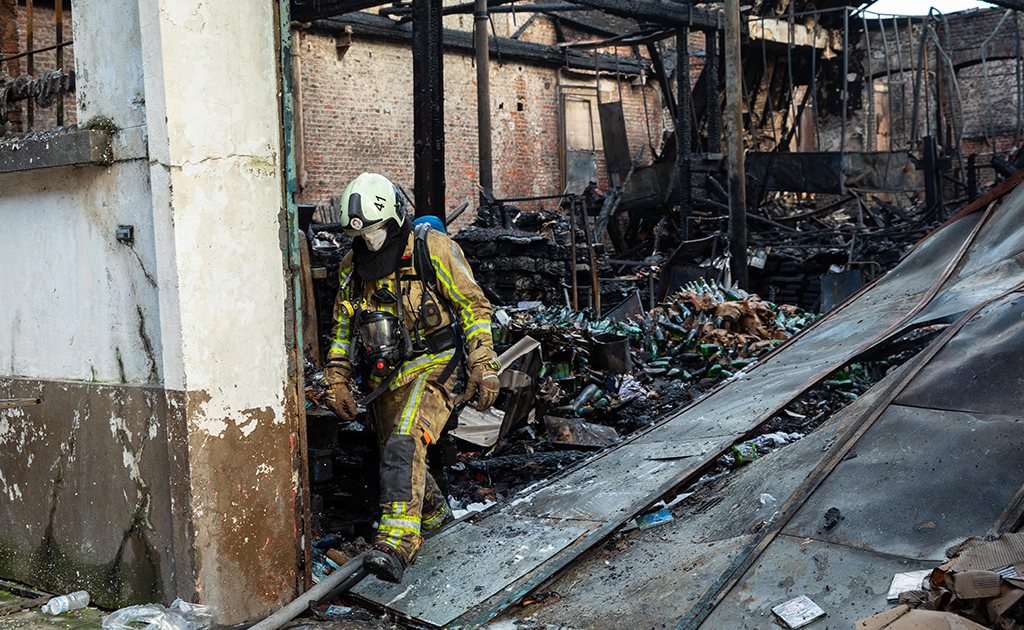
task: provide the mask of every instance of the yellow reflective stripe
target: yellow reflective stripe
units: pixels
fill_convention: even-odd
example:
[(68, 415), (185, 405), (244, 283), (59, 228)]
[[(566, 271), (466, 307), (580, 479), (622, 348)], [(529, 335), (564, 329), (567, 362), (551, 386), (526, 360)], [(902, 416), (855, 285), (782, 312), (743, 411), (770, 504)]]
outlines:
[(471, 339), (476, 335), (485, 332), (490, 335), (491, 331), (491, 327), (489, 322), (484, 322), (482, 321), (475, 324), (466, 332), (466, 336), (467, 340)]
[(430, 368), (430, 369), (446, 363), (453, 357), (456, 349), (453, 348), (436, 355), (424, 355), (412, 361), (408, 362), (401, 367), (391, 387), (393, 389), (398, 387), (403, 378), (418, 371)]
[(379, 529), (384, 529), (391, 530), (398, 529), (404, 531), (410, 531), (418, 533), (420, 530), (420, 522), (416, 519), (392, 519), (381, 519), (380, 525)]
[(456, 301), (466, 309), (470, 309), (471, 302), (459, 291), (452, 278), (451, 274), (441, 259), (435, 256), (431, 256), (432, 261), (436, 263), (435, 267), (438, 272), (438, 276), (444, 285), (453, 295)]
[(451, 513), (449, 508), (446, 503), (442, 510), (433, 516), (423, 520), (422, 523), (423, 528), (428, 529), (434, 529)]
[(407, 402), (403, 410), (399, 426), (395, 433), (408, 435), (416, 412), (419, 406), (424, 387), (428, 374), (423, 374), (416, 379)]
[(472, 303), (460, 292), (452, 279), (451, 275), (441, 260), (435, 256), (431, 256), (431, 260), (435, 261), (439, 279), (458, 304), (462, 306), (460, 310), (460, 317), (463, 329), (466, 333), (467, 340), (471, 336), (468, 332), (470, 328), (476, 324), (484, 322), (472, 309)]

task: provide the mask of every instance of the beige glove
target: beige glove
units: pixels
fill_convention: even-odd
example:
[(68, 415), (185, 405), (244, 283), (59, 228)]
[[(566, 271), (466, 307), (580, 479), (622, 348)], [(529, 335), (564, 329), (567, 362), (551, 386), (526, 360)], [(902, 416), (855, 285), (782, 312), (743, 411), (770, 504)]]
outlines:
[(323, 374), (328, 384), (326, 401), (329, 408), (345, 421), (353, 421), (358, 414), (358, 408), (351, 392), (350, 379), (351, 371), (346, 367), (328, 367)]
[(467, 385), (463, 400), (469, 401), (479, 389), (479, 399), (475, 409), (479, 411), (484, 411), (492, 405), (496, 398), (500, 388), (499, 380), (495, 369), (487, 361), (473, 366)]

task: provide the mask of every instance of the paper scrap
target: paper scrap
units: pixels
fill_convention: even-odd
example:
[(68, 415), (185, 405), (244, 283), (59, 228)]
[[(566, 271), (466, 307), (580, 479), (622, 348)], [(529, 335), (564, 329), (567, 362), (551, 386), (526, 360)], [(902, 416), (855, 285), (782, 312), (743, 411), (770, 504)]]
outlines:
[(887, 601), (897, 601), (900, 594), (908, 591), (921, 590), (923, 580), (933, 572), (930, 570), (915, 571), (895, 574), (892, 580), (887, 596)]

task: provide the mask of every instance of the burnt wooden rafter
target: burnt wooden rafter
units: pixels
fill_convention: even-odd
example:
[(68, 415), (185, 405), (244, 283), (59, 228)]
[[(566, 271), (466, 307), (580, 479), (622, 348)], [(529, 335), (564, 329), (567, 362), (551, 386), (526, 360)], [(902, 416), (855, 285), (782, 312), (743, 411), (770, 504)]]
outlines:
[[(507, 38), (496, 38), (492, 36), (489, 40), (491, 54), (496, 56), (499, 52), (502, 59), (537, 63), (541, 65), (556, 66), (606, 71), (616, 67), (623, 74), (638, 75), (644, 66), (634, 58), (607, 54), (585, 54), (575, 51), (564, 51), (552, 46)], [(343, 32), (346, 26), (351, 26), (353, 35), (395, 41), (412, 41), (412, 29), (410, 24), (398, 25), (391, 19), (366, 13), (352, 13), (340, 17), (316, 21), (313, 27), (331, 31)], [(445, 48), (471, 53), (474, 49), (472, 32), (443, 29), (443, 44)]]

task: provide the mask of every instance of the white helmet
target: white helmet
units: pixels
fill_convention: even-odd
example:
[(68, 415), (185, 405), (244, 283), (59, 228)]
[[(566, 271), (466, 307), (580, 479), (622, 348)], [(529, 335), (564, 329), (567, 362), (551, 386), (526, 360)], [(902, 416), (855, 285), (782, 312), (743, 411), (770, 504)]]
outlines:
[(371, 228), (383, 227), (382, 223), (392, 218), (400, 227), (405, 219), (405, 203), (400, 191), (384, 176), (374, 173), (363, 173), (348, 184), (343, 193), (340, 206), (340, 220), (344, 231), (351, 236), (361, 235), (371, 230)]

